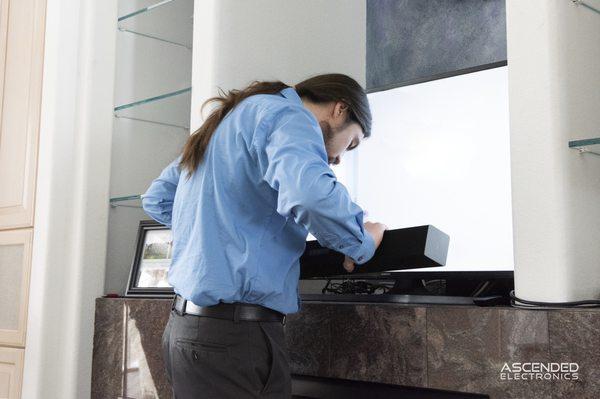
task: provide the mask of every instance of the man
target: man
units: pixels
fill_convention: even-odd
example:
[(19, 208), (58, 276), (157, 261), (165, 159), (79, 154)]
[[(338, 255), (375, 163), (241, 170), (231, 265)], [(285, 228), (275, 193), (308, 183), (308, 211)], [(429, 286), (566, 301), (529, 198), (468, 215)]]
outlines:
[(317, 76), (290, 87), (280, 82), (255, 82), (245, 89), (230, 91), (207, 101), (218, 104), (201, 127), (188, 140), (181, 155), (164, 169), (142, 197), (144, 210), (154, 219), (172, 228), (173, 236), (173, 256), (168, 278), (177, 295), (163, 337), (163, 351), (166, 368), (176, 398), (286, 398), (291, 396), (291, 381), (284, 336), (285, 314), (297, 312), (301, 307), (298, 293), (299, 259), (304, 250), (307, 233), (311, 232), (323, 245), (345, 254), (344, 268), (349, 272), (372, 257), (381, 240), (386, 227), (379, 223), (363, 223), (362, 209), (352, 202), (346, 189), (336, 179), (329, 165), (339, 163), (344, 153), (355, 148), (371, 133), (371, 115), (366, 94), (357, 82), (345, 75), (330, 74)]

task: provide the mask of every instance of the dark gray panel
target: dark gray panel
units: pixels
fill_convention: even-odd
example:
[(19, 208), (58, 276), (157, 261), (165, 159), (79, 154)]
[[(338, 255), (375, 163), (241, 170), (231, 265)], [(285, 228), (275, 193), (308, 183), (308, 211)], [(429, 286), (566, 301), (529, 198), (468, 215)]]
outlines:
[(337, 378), (387, 383), (398, 385), (424, 387), (427, 383), (426, 318), (426, 309), (422, 307), (408, 307), (380, 304), (340, 305), (333, 306), (330, 320), (331, 338), (331, 361), (330, 376)]
[(428, 386), (433, 388), (485, 393), (492, 398), (551, 398), (553, 389), (551, 380), (510, 380), (501, 378), (501, 371), (504, 363), (523, 362), (549, 362), (548, 313), (543, 311), (536, 312), (504, 307), (485, 308), (471, 307), (439, 307), (427, 307), (427, 322)]
[(576, 362), (579, 367), (579, 379), (570, 381), (555, 380), (551, 381), (554, 394), (552, 398), (598, 398), (600, 390), (600, 313), (598, 309), (580, 310), (564, 310), (548, 312), (548, 324), (550, 340), (550, 354), (552, 362)]
[(506, 25), (505, 0), (367, 0), (367, 58), (366, 62), (367, 88), (369, 92), (421, 82), (506, 64)]
[(330, 343), (330, 319), (336, 307), (320, 304), (311, 304), (303, 303), (300, 312), (288, 315), (285, 327), (286, 342), (290, 359), (290, 367), (292, 373), (304, 375), (325, 376), (329, 375)]

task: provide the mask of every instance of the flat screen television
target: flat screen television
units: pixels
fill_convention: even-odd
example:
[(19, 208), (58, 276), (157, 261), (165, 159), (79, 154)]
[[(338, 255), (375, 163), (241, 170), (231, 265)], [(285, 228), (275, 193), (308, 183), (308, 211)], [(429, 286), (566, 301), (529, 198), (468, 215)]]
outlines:
[[(507, 66), (495, 68), (368, 94), (373, 117), (372, 134), (355, 150), (347, 153), (340, 164), (333, 167), (339, 182), (347, 188), (352, 197), (365, 211), (367, 220), (385, 223), (391, 229), (400, 229), (431, 224), (451, 237), (444, 266), (413, 269), (407, 267), (369, 275), (345, 274), (340, 278), (353, 279), (411, 279), (417, 272), (427, 282), (427, 273), (432, 273), (430, 281), (443, 277), (512, 278), (514, 268), (513, 245)], [(301, 283), (301, 292), (315, 292), (316, 282), (306, 282)], [(304, 280), (315, 280), (314, 276)]]
[(366, 219), (384, 223), (391, 229), (428, 225), (432, 225), (450, 236), (450, 242), (445, 266), (430, 271), (510, 271), (514, 269), (513, 251), (507, 66), (368, 94), (373, 117), (372, 134), (355, 150), (347, 153), (340, 164), (333, 167), (338, 179), (348, 190), (353, 198), (366, 212)]

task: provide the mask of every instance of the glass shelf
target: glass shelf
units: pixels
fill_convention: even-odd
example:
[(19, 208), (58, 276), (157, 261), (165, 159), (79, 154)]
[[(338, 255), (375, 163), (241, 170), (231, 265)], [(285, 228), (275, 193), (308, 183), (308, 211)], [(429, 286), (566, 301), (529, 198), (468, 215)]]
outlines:
[(599, 14), (600, 14), (600, 8), (598, 8), (593, 5), (587, 1), (583, 0), (573, 0), (571, 1), (577, 5), (580, 5), (586, 7), (586, 8)]
[(193, 27), (193, 16), (194, 0), (165, 0), (149, 6), (135, 11), (118, 18), (118, 28), (119, 30), (177, 45), (192, 49)]
[(577, 149), (581, 153), (591, 153), (596, 155), (600, 155), (600, 138), (592, 138), (590, 139), (585, 139), (579, 140), (569, 141), (569, 148)]
[(118, 197), (110, 198), (110, 203), (111, 207), (126, 207), (137, 208), (141, 208), (143, 207), (139, 205), (121, 204), (121, 202), (137, 200), (141, 200), (141, 195), (132, 195), (130, 196)]
[(191, 87), (169, 93), (118, 106), (114, 108), (114, 113), (115, 117), (142, 121), (181, 128), (189, 130), (191, 99)]

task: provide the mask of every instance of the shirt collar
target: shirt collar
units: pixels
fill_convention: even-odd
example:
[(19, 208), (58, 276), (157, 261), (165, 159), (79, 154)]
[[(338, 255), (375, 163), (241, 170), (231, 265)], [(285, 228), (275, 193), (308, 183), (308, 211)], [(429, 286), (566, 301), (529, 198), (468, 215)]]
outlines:
[(302, 105), (302, 101), (293, 87), (289, 87), (280, 91), (280, 94), (286, 98), (296, 102)]

